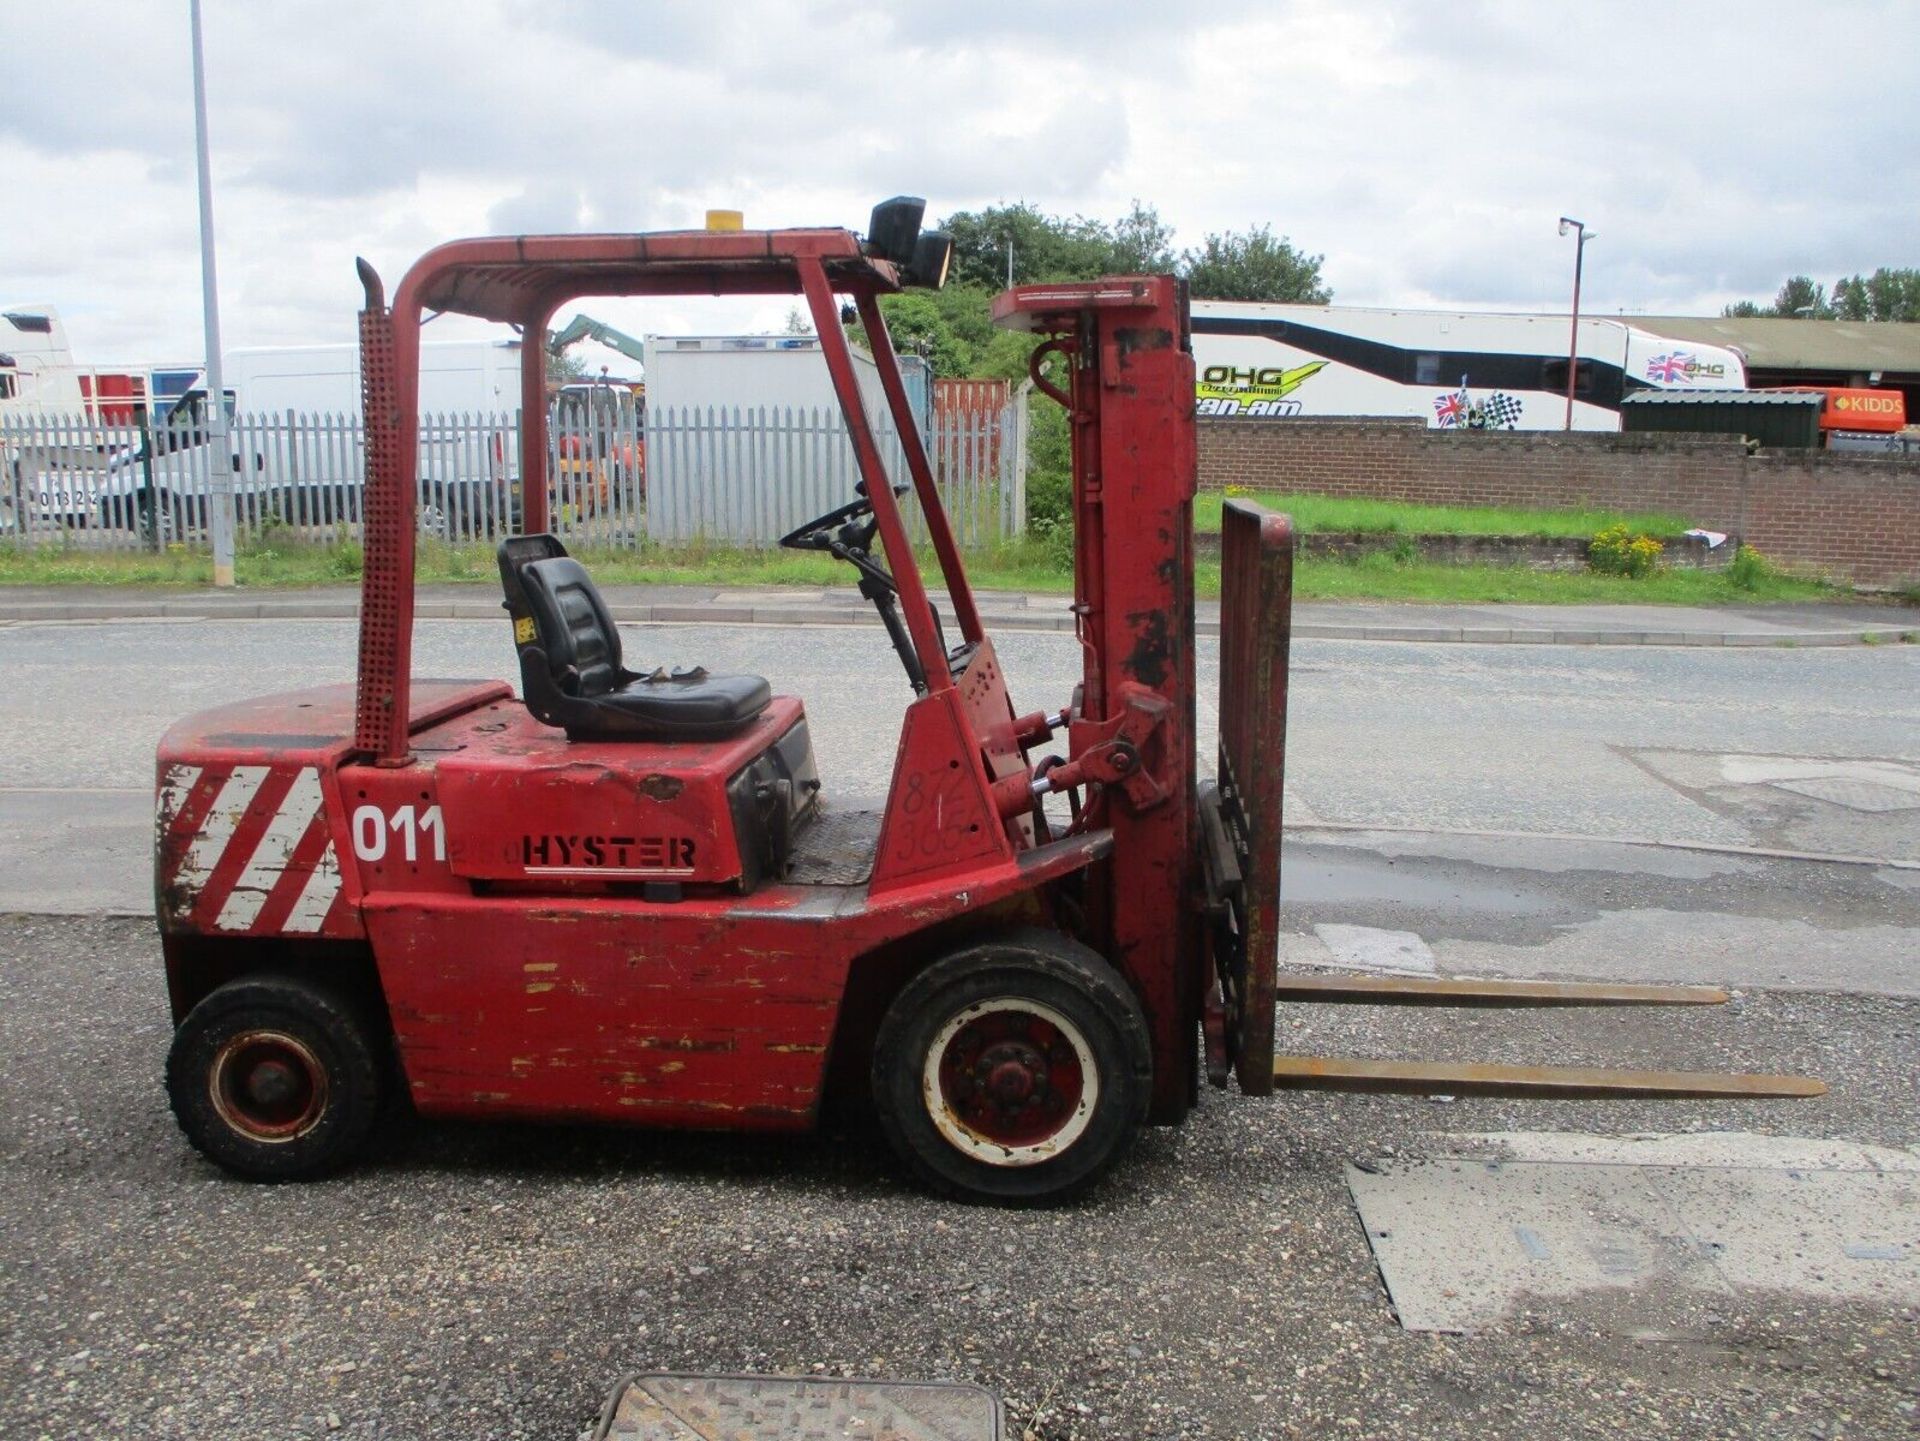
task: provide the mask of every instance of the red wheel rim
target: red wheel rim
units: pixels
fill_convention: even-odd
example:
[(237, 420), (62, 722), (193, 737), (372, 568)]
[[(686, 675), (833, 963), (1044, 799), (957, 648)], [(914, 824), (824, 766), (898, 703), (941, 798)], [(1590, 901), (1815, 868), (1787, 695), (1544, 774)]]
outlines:
[(327, 1072), (311, 1049), (298, 1038), (280, 1031), (254, 1030), (235, 1035), (221, 1046), (209, 1071), (209, 1092), (216, 1111), (230, 1128), (253, 1140), (271, 1143), (288, 1142), (309, 1131), (327, 1108)]
[(959, 1149), (989, 1163), (1004, 1166), (1030, 1165), (1058, 1154), (1074, 1142), (1088, 1124), (1100, 1087), (1090, 1048), (1077, 1027), (1055, 1009), (1017, 996), (978, 1002), (948, 1019), (931, 1046), (923, 1079), (930, 1113), (939, 1132)]

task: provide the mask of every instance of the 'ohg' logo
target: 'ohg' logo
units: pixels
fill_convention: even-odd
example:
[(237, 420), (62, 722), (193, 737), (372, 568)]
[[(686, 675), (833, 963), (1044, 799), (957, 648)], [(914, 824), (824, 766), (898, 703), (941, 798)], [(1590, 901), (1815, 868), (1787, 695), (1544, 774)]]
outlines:
[(1281, 367), (1241, 368), (1217, 365), (1205, 367), (1202, 373), (1203, 383), (1216, 386), (1236, 386), (1281, 387), (1287, 383), (1287, 370)]

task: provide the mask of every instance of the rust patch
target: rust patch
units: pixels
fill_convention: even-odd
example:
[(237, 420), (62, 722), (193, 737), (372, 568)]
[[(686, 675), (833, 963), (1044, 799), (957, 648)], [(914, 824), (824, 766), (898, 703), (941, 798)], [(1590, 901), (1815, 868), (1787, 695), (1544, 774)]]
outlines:
[(1125, 662), (1126, 673), (1132, 678), (1156, 690), (1164, 684), (1169, 674), (1172, 649), (1168, 614), (1163, 610), (1129, 612), (1127, 619), (1135, 633), (1135, 643)]
[(663, 774), (653, 774), (641, 779), (636, 788), (639, 794), (655, 801), (670, 801), (676, 799), (684, 789), (684, 782), (676, 777)]
[(732, 1052), (735, 1048), (735, 1043), (732, 1039), (710, 1040), (701, 1040), (690, 1037), (675, 1038), (652, 1036), (639, 1038), (640, 1049), (697, 1052)]
[(1169, 349), (1174, 345), (1173, 331), (1164, 327), (1116, 327), (1113, 333), (1117, 351), (1123, 360), (1133, 352)]

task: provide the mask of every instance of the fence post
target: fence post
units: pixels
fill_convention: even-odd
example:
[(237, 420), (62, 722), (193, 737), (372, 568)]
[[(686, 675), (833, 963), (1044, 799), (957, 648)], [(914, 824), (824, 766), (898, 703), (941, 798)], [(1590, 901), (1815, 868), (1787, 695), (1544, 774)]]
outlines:
[(1029, 459), (1030, 427), (1030, 400), (1035, 383), (1029, 377), (1021, 383), (1007, 407), (1013, 439), (1012, 447), (1005, 446), (1003, 431), (1003, 455), (1011, 450), (1010, 463), (1003, 458), (1002, 505), (1007, 509), (1007, 535), (1017, 538), (1025, 534), (1027, 517), (1026, 488)]

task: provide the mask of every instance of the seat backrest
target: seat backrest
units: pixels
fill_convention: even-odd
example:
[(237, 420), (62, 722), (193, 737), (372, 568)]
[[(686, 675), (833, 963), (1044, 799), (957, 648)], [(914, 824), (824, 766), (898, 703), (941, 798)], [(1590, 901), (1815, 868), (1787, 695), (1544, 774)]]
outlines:
[[(589, 697), (618, 689), (624, 675), (618, 630), (587, 570), (569, 556), (555, 537), (540, 535), (508, 538), (498, 549), (507, 609), (514, 621), (515, 641), (522, 661), (523, 683), (531, 702), (542, 679), (562, 695)], [(537, 668), (546, 673), (538, 677), (531, 673)]]
[(617, 628), (587, 571), (576, 560), (565, 556), (528, 563), (521, 571), (522, 582), (556, 685), (566, 694), (588, 697), (607, 693), (621, 685), (622, 655)]

